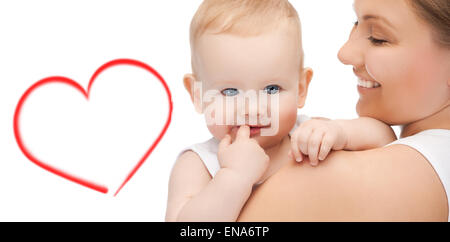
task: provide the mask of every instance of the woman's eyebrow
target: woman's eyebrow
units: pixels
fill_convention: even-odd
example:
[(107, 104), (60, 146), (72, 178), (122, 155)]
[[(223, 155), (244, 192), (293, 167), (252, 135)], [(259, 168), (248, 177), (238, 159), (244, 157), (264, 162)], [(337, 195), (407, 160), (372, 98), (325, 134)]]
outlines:
[(363, 20), (365, 20), (365, 21), (373, 19), (374, 20), (379, 20), (383, 22), (390, 27), (394, 29), (396, 28), (391, 24), (393, 23), (389, 22), (386, 18), (380, 16), (374, 15), (368, 14), (370, 15), (365, 15), (363, 16)]

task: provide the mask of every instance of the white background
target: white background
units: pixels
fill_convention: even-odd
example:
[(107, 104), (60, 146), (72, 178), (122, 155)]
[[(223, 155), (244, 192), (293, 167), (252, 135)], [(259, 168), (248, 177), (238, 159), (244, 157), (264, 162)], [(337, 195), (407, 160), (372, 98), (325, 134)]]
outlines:
[[(190, 71), (189, 23), (201, 0), (93, 1), (12, 1), (0, 0), (0, 220), (53, 221), (77, 221), (82, 220), (105, 221), (160, 221), (164, 220), (169, 174), (178, 152), (184, 147), (211, 138), (202, 116), (196, 113), (182, 84), (182, 76)], [(172, 92), (174, 106), (172, 123), (160, 144), (133, 178), (117, 196), (105, 195), (65, 180), (38, 167), (25, 158), (17, 146), (13, 133), (13, 114), (19, 98), (28, 87), (44, 77), (58, 75), (69, 77), (86, 87), (93, 72), (101, 65), (116, 58), (130, 58), (142, 61), (153, 67), (164, 77)], [(315, 72), (305, 108), (299, 111), (312, 116), (321, 116), (333, 118), (356, 118), (354, 109), (358, 96), (356, 89), (356, 79), (353, 75), (350, 67), (342, 65), (337, 58), (338, 49), (346, 40), (356, 18), (352, 8), (352, 0), (290, 0), (301, 16), (306, 66), (312, 67)], [(165, 117), (166, 112), (159, 114)]]

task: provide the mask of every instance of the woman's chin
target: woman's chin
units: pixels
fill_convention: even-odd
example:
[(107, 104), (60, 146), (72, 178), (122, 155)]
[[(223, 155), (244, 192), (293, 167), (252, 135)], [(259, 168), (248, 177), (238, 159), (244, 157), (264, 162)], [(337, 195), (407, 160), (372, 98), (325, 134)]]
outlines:
[(377, 114), (379, 110), (378, 111), (376, 107), (373, 106), (377, 106), (370, 103), (368, 103), (360, 99), (359, 99), (356, 105), (356, 111), (359, 117), (370, 117), (375, 118), (375, 116), (379, 116)]
[(362, 100), (358, 100), (357, 104), (356, 105), (356, 111), (358, 115), (359, 116), (363, 116), (364, 112), (364, 106), (361, 101)]
[(356, 106), (356, 111), (359, 117), (367, 117), (376, 119), (385, 123), (388, 125), (395, 125), (403, 123), (395, 120), (395, 115), (393, 114), (388, 114), (387, 112), (383, 112), (380, 108), (375, 105), (370, 105), (359, 100)]

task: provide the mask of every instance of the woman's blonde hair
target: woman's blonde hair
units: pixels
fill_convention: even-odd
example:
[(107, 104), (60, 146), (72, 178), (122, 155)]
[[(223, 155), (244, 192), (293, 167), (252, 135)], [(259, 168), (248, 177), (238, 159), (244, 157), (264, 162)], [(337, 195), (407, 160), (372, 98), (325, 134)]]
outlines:
[(411, 5), (418, 16), (427, 23), (430, 24), (434, 31), (435, 36), (438, 43), (447, 48), (450, 48), (450, 0), (409, 0)]

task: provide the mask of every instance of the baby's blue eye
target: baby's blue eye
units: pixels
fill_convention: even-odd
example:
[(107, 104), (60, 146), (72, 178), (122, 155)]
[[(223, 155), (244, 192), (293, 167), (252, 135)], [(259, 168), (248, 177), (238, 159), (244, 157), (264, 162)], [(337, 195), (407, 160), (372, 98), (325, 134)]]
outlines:
[(235, 96), (240, 92), (237, 89), (233, 88), (229, 88), (222, 90), (221, 93), (226, 96)]
[(265, 86), (264, 90), (266, 93), (271, 94), (275, 94), (279, 92), (281, 88), (279, 87), (281, 86), (275, 85), (270, 85), (266, 87)]

